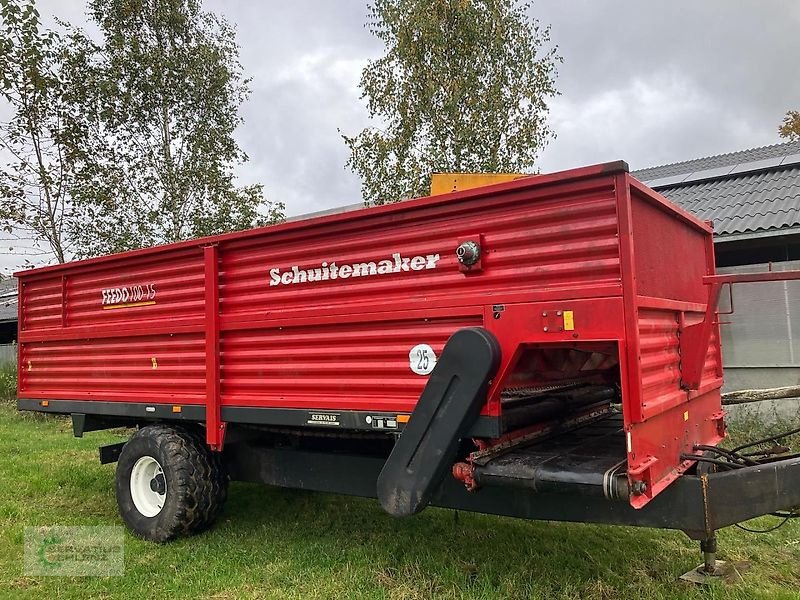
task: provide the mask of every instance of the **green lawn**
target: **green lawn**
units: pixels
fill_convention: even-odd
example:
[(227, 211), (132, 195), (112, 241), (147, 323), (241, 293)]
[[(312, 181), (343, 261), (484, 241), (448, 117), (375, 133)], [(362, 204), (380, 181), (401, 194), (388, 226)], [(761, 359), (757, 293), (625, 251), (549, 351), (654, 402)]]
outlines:
[[(0, 597), (5, 598), (325, 598), (558, 598), (591, 599), (646, 598), (800, 598), (800, 524), (791, 523), (771, 534), (755, 535), (732, 528), (720, 532), (721, 558), (752, 563), (741, 583), (698, 588), (677, 580), (679, 575), (699, 563), (697, 546), (680, 533), (629, 528), (531, 522), (463, 513), (456, 522), (452, 511), (429, 509), (409, 520), (397, 520), (385, 515), (374, 501), (234, 483), (222, 520), (209, 533), (163, 545), (147, 543), (125, 534), (125, 576), (111, 577), (27, 577), (22, 574), (23, 528), (30, 525), (119, 525), (113, 491), (113, 465), (98, 465), (96, 446), (118, 439), (111, 433), (90, 433), (83, 439), (73, 439), (69, 420), (18, 415), (10, 406), (0, 404)], [(762, 527), (774, 523), (767, 518), (751, 523)]]

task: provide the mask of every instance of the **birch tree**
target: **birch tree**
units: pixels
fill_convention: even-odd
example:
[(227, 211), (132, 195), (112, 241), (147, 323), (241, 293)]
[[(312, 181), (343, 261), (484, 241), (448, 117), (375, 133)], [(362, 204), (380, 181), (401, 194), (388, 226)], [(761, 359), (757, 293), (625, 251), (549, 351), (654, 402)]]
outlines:
[(557, 94), (555, 86), (556, 68), (560, 58), (550, 42), (550, 30), (531, 16), (531, 5), (513, 0), (375, 0), (368, 10), (367, 28), (384, 44), (385, 54), (364, 67), (359, 85), (370, 116), (376, 124), (353, 136), (342, 135), (351, 153), (346, 165), (361, 177), (363, 195), (368, 202), (379, 204), (428, 194), (431, 171), (525, 172), (534, 168), (538, 153), (554, 135), (547, 123), (548, 100)]

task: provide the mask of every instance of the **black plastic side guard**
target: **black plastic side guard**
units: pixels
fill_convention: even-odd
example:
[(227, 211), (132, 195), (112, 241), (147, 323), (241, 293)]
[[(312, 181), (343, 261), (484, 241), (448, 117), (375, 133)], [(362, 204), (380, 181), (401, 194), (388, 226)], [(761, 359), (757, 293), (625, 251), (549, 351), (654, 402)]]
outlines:
[(453, 334), (447, 342), (437, 363), (433, 370), (408, 423), (383, 467), (377, 482), (377, 495), (384, 510), (394, 516), (409, 516), (425, 508), (445, 475), (455, 461), (460, 439), (465, 435), (477, 417), (485, 401), (489, 382), (496, 373), (500, 360), (500, 348), (494, 336), (484, 328), (464, 328)]

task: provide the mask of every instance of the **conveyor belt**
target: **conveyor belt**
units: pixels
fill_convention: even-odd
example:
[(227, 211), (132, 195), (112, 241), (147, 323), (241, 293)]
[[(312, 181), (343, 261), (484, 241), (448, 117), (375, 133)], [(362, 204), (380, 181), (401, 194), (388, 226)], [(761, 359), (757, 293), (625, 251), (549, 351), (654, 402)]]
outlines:
[(512, 431), (532, 423), (556, 420), (564, 420), (579, 412), (585, 407), (601, 403), (610, 403), (619, 401), (619, 388), (614, 385), (598, 385), (578, 381), (548, 388), (509, 390), (503, 398), (503, 422), (505, 431)]
[(599, 495), (609, 498), (627, 498), (626, 457), (622, 415), (615, 412), (577, 428), (538, 440), (522, 447), (515, 447), (496, 456), (488, 456), (474, 462), (474, 479), (479, 486), (503, 486), (531, 488), (539, 492), (550, 492)]

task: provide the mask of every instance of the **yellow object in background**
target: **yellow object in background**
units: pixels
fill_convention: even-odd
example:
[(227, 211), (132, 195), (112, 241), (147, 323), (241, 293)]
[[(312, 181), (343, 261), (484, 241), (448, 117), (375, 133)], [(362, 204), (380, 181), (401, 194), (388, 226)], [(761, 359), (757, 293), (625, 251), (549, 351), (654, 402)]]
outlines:
[(431, 180), (431, 196), (466, 190), (488, 185), (506, 182), (532, 176), (527, 174), (511, 173), (506, 174), (488, 173), (433, 173)]

